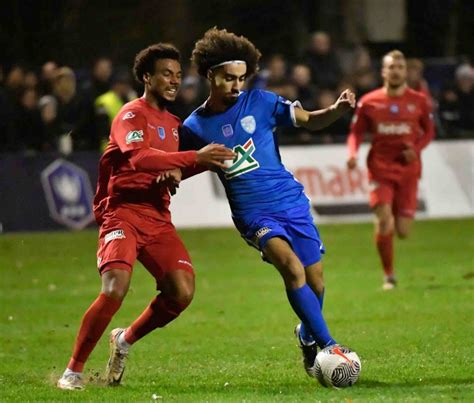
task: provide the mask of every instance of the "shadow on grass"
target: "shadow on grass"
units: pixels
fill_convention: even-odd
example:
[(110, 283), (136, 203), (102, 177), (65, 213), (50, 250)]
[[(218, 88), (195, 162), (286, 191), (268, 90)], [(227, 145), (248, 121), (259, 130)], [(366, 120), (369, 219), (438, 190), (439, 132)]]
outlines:
[(420, 380), (415, 379), (402, 382), (385, 382), (376, 380), (364, 379), (360, 380), (357, 384), (358, 387), (363, 388), (376, 388), (399, 387), (411, 387), (434, 386), (464, 385), (470, 385), (474, 384), (474, 377), (469, 378), (423, 378)]

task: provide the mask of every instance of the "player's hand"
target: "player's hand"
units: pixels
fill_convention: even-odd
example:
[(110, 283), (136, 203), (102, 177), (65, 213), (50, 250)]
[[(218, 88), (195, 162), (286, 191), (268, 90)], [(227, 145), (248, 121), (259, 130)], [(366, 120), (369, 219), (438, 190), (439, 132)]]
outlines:
[(357, 159), (353, 157), (352, 157), (350, 158), (349, 158), (346, 164), (348, 169), (351, 170), (355, 169), (357, 166)]
[(414, 148), (410, 145), (405, 145), (405, 149), (402, 152), (402, 158), (404, 163), (408, 165), (409, 164), (410, 164), (418, 159), (418, 156)]
[(224, 169), (228, 166), (223, 161), (230, 160), (234, 160), (235, 154), (232, 150), (227, 148), (221, 144), (210, 144), (197, 151), (197, 164), (209, 167), (216, 167)]
[(181, 181), (182, 177), (182, 173), (181, 169), (177, 168), (175, 169), (166, 171), (156, 178), (156, 182), (165, 185), (168, 189), (171, 195), (175, 195)]
[(351, 109), (355, 108), (356, 103), (356, 99), (355, 95), (351, 90), (347, 89), (341, 93), (339, 97), (336, 101), (333, 106), (334, 109), (343, 113), (344, 113)]

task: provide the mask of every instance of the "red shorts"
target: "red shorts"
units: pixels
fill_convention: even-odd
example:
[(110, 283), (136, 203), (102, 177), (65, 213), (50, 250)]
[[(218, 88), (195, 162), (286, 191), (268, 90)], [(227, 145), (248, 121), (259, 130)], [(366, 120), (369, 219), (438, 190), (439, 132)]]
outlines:
[(380, 204), (387, 204), (392, 205), (392, 209), (395, 216), (401, 216), (411, 218), (415, 216), (417, 204), (418, 177), (415, 175), (406, 176), (399, 181), (372, 179), (370, 181), (370, 198), (369, 202), (371, 209)]
[(194, 275), (193, 269), (190, 257), (174, 226), (170, 223), (161, 221), (138, 213), (129, 209), (119, 208), (112, 212), (108, 212), (104, 217), (104, 221), (100, 228), (97, 256), (98, 268), (101, 274), (113, 268), (119, 268), (131, 271), (137, 258), (156, 280), (158, 290), (161, 281), (168, 272), (176, 270), (184, 270)]

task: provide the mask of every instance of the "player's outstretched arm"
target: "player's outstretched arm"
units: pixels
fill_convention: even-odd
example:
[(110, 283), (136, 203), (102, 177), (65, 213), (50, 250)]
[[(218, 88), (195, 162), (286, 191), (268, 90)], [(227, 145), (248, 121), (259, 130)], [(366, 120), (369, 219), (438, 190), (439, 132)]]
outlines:
[(319, 130), (328, 126), (335, 121), (345, 113), (355, 106), (355, 94), (348, 89), (345, 89), (334, 104), (327, 108), (310, 112), (300, 108), (295, 108), (295, 116), (297, 125), (312, 131)]

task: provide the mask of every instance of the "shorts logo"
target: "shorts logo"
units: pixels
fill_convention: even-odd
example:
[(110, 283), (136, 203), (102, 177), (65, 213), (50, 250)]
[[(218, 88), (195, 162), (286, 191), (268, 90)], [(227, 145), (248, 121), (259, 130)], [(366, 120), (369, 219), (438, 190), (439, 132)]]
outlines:
[(97, 265), (99, 268), (102, 260), (102, 259), (103, 258), (99, 257), (97, 259)]
[(256, 127), (256, 123), (255, 118), (251, 115), (250, 115), (241, 119), (240, 122), (242, 127), (247, 133), (252, 134), (255, 132)]
[(122, 120), (124, 120), (131, 119), (135, 117), (135, 114), (132, 112), (130, 111), (126, 113), (122, 118)]
[(271, 228), (267, 227), (261, 227), (255, 234), (255, 238), (260, 239), (265, 235), (272, 231)]
[(179, 134), (177, 129), (176, 128), (172, 128), (172, 133), (175, 140), (175, 141), (179, 141)]
[(164, 140), (166, 136), (165, 129), (162, 127), (157, 127), (158, 134), (161, 140)]
[(222, 132), (224, 136), (225, 137), (229, 137), (233, 135), (233, 130), (232, 125), (228, 124), (222, 126)]
[(119, 230), (115, 230), (107, 234), (104, 239), (105, 243), (106, 244), (111, 241), (115, 239), (122, 239), (126, 238), (126, 237), (123, 230), (121, 229), (117, 229)]
[(223, 169), (226, 179), (232, 179), (245, 173), (258, 169), (260, 165), (256, 159), (252, 156), (256, 149), (256, 148), (251, 137), (244, 145), (238, 145), (233, 148), (233, 151), (237, 154), (229, 168)]
[(143, 130), (131, 130), (126, 136), (126, 144), (130, 144), (134, 142), (142, 142), (144, 141), (143, 134)]

